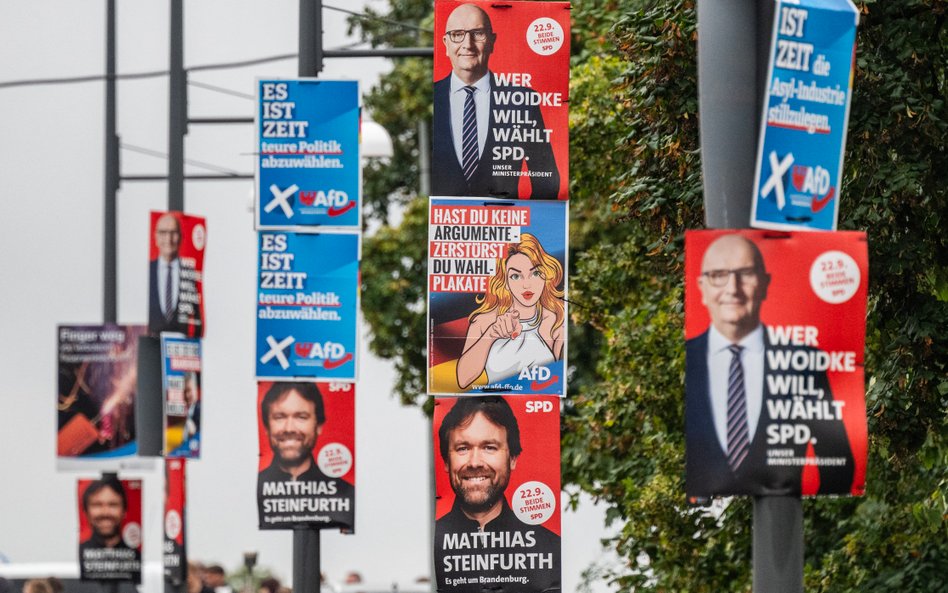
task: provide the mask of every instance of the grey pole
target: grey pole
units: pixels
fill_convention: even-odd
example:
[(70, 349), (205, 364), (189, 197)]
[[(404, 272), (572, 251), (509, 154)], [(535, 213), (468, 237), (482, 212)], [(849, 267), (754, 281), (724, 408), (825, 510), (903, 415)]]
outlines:
[(170, 0), (171, 11), (170, 18), (169, 103), (168, 183), (168, 211), (184, 211), (184, 139), (187, 129), (187, 100), (186, 77), (183, 64), (183, 0)]
[[(702, 169), (706, 223), (709, 228), (747, 228), (749, 223), (760, 121), (766, 84), (769, 48), (774, 11), (774, 0), (698, 0), (698, 76)], [(789, 496), (760, 496), (753, 499), (753, 593), (803, 593), (803, 519), (801, 498)]]
[(104, 323), (115, 323), (117, 319), (117, 265), (116, 212), (117, 193), (119, 186), (119, 141), (116, 131), (116, 21), (115, 0), (107, 0), (107, 17), (105, 117), (104, 226), (103, 319)]
[(418, 124), (419, 169), (419, 184), (420, 194), (426, 196), (430, 196), (430, 173), (431, 169), (430, 142), (428, 122), (424, 117)]
[[(320, 531), (306, 526), (296, 526), (293, 531), (293, 581), (294, 593), (320, 593), (321, 583)], [(299, 45), (298, 76), (303, 77), (316, 77), (322, 69), (322, 27), (321, 18), (322, 4), (321, 0), (299, 0)]]
[[(168, 158), (168, 211), (184, 211), (184, 136), (186, 132), (187, 114), (186, 80), (183, 64), (183, 0), (170, 0), (169, 43), (169, 131)], [(165, 593), (182, 593), (185, 587), (184, 583), (175, 583), (166, 578), (165, 585)]]
[(294, 593), (319, 593), (321, 584), (320, 553), (320, 531), (306, 526), (296, 526), (293, 531), (293, 585)]
[(762, 59), (763, 48), (757, 45), (757, 5), (771, 0), (699, 0), (697, 7), (699, 27), (698, 52), (698, 75), (700, 136), (706, 225), (712, 228), (746, 228), (749, 223), (758, 131), (759, 93), (757, 77), (757, 62)]
[(317, 77), (323, 68), (322, 17), (322, 0), (300, 0), (299, 5), (299, 77)]
[(803, 593), (804, 548), (802, 503), (800, 497), (784, 496), (760, 496), (753, 499), (753, 593)]

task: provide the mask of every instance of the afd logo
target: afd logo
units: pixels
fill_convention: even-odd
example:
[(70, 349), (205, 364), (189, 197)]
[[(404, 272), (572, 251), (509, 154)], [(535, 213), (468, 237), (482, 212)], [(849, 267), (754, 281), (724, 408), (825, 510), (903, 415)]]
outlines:
[(521, 369), (517, 380), (527, 380), (531, 381), (531, 391), (541, 391), (553, 385), (559, 380), (558, 376), (552, 374), (549, 368), (541, 366), (528, 366)]
[(294, 347), (296, 355), (301, 358), (314, 359), (321, 359), (323, 362), (323, 367), (328, 370), (332, 370), (341, 366), (353, 358), (352, 353), (346, 353), (343, 345), (333, 342), (316, 343), (306, 342), (297, 342)]
[(355, 201), (350, 201), (347, 193), (341, 190), (331, 189), (327, 191), (320, 190), (314, 191), (299, 191), (299, 198), (302, 205), (309, 207), (319, 207), (326, 208), (329, 216), (338, 216), (346, 212), (355, 207)]
[(791, 180), (793, 188), (798, 192), (812, 195), (811, 210), (818, 213), (831, 201), (835, 193), (835, 188), (830, 185), (830, 174), (826, 169), (820, 166), (811, 167), (804, 165), (794, 165), (792, 169), (792, 176)]

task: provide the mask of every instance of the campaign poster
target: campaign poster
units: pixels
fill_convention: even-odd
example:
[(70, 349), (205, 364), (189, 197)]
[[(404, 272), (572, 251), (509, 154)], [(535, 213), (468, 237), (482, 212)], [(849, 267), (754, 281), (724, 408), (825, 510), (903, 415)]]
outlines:
[(437, 591), (441, 593), (479, 593), (486, 591), (529, 593), (561, 590), (560, 451), (560, 429), (559, 399), (551, 396), (523, 397), (484, 396), (480, 397), (436, 398), (433, 422), (436, 514), (434, 547)]
[(359, 234), (312, 234), (281, 232), (260, 232), (257, 292), (256, 353), (256, 376), (261, 379), (292, 377), (353, 381), (357, 378), (358, 359)]
[(206, 244), (206, 226), (204, 218), (177, 212), (164, 212), (152, 211), (150, 221), (149, 284), (149, 306), (148, 327), (150, 333), (175, 332), (194, 338), (202, 337), (204, 333), (203, 280), (204, 251)]
[(185, 524), (186, 492), (185, 484), (186, 476), (186, 461), (182, 459), (165, 459), (165, 466), (164, 535), (163, 542), (163, 563), (165, 579), (177, 584), (185, 582), (187, 575)]
[(711, 230), (687, 232), (685, 241), (686, 433), (686, 493), (694, 503), (715, 495), (862, 495), (865, 489), (867, 432), (863, 366), (868, 273), (867, 239), (864, 232), (799, 232)]
[(429, 210), (428, 293), (428, 392), (441, 395), (494, 393), (524, 395), (546, 394), (564, 396), (566, 387), (565, 368), (567, 331), (566, 281), (567, 228), (566, 203), (553, 201), (493, 201), (482, 199), (431, 198)]
[(167, 458), (200, 458), (201, 444), (201, 412), (202, 398), (201, 375), (201, 340), (185, 338), (169, 334), (162, 334), (161, 339), (162, 365), (162, 381), (164, 400), (164, 445), (163, 450)]
[(260, 454), (257, 493), (259, 528), (264, 530), (291, 529), (295, 526), (307, 526), (319, 529), (337, 528), (349, 532), (354, 531), (355, 476), (355, 385), (351, 383), (331, 382), (259, 382), (257, 405)]
[(141, 582), (142, 524), (142, 482), (138, 480), (120, 480), (112, 475), (106, 474), (100, 480), (82, 479), (78, 481), (79, 537), (79, 559), (81, 580)]
[(570, 34), (569, 2), (467, 2), (439, 0), (435, 1), (434, 109), (431, 191), (434, 196), (476, 196), (512, 199), (567, 199), (569, 182), (568, 119)]
[(360, 96), (358, 82), (353, 80), (341, 81), (314, 79), (294, 79), (290, 80), (257, 80), (258, 109), (256, 118), (258, 145), (256, 192), (256, 221), (258, 230), (297, 227), (339, 227), (357, 231), (361, 229)]
[(752, 205), (751, 225), (758, 228), (790, 230), (835, 230), (837, 226), (844, 154), (851, 99), (855, 54), (855, 38), (859, 12), (851, 0), (777, 0), (775, 14), (766, 90), (755, 174), (755, 195)]
[(138, 338), (146, 333), (145, 326), (105, 325), (59, 325), (58, 332), (57, 456), (61, 459), (111, 459), (134, 457), (137, 452), (135, 416), (134, 412), (137, 387), (137, 358)]

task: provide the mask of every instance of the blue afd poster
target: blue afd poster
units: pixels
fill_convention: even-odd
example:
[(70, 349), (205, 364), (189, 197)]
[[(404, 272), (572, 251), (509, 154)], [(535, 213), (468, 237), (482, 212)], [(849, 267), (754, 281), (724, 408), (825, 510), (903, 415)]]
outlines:
[(767, 87), (755, 175), (755, 193), (750, 225), (761, 228), (792, 230), (836, 230), (843, 159), (852, 88), (852, 67), (858, 14), (851, 0), (777, 0)]
[(256, 221), (258, 229), (271, 229), (316, 226), (361, 229), (360, 205), (361, 175), (359, 144), (360, 114), (358, 81), (295, 80), (258, 80), (257, 145)]
[(164, 443), (163, 450), (166, 458), (200, 458), (202, 393), (201, 382), (201, 340), (194, 338), (187, 338), (170, 333), (162, 333), (160, 337), (162, 360), (162, 383), (164, 407)]
[(279, 378), (294, 377), (354, 381), (357, 375), (357, 322), (359, 283), (359, 236), (354, 234), (314, 234), (283, 232), (260, 232), (259, 239), (257, 294), (256, 375), (260, 378)]

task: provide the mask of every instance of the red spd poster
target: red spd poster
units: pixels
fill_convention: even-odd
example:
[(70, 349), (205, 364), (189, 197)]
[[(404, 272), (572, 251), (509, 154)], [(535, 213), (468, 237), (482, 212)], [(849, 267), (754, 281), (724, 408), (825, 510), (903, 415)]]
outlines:
[(685, 293), (686, 339), (686, 493), (694, 501), (716, 495), (778, 495), (863, 494), (865, 487), (867, 433), (863, 369), (868, 263), (866, 235), (858, 232), (784, 233), (779, 232), (717, 230), (686, 233)]
[(149, 265), (149, 305), (148, 326), (150, 333), (177, 332), (192, 338), (202, 337), (204, 333), (203, 288), (203, 264), (206, 241), (206, 226), (204, 218), (177, 212), (159, 212), (151, 211)]
[(163, 544), (163, 561), (165, 578), (176, 584), (182, 583), (186, 580), (185, 523), (186, 493), (185, 483), (186, 471), (186, 464), (184, 459), (165, 459), (164, 539)]
[(260, 454), (257, 495), (260, 529), (292, 529), (296, 524), (318, 528), (337, 528), (348, 531), (354, 530), (355, 450), (354, 418), (355, 386), (349, 383), (281, 382), (259, 382), (257, 406)]
[(513, 591), (524, 593), (560, 590), (560, 460), (559, 399), (551, 396), (521, 397), (486, 396), (436, 399), (434, 415), (434, 460), (437, 497), (434, 550), (438, 592), (479, 593), (486, 590)]
[(79, 557), (81, 580), (104, 580), (141, 582), (142, 506), (142, 484), (140, 480), (120, 480), (112, 475), (107, 474), (97, 480), (82, 479), (78, 481), (79, 534)]
[(546, 199), (568, 199), (568, 102), (570, 35), (569, 2), (464, 2), (440, 0), (435, 2), (433, 163), (431, 178), (432, 195)]

